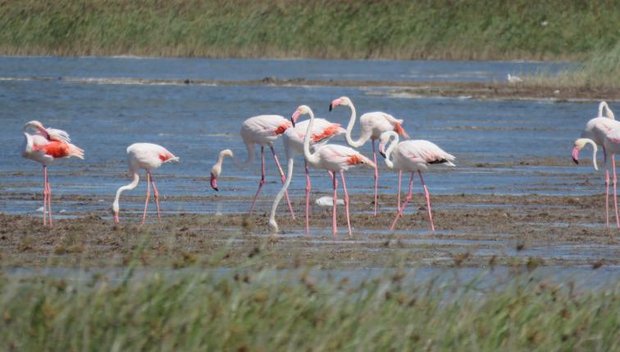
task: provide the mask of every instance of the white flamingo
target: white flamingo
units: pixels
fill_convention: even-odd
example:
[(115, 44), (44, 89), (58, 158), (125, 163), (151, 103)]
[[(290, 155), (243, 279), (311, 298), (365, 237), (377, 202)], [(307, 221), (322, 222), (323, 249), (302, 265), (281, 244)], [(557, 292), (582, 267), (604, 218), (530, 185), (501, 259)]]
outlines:
[(232, 150), (228, 149), (224, 149), (219, 152), (217, 161), (212, 167), (210, 174), (210, 184), (213, 190), (220, 191), (217, 184), (217, 180), (220, 175), (222, 171), (222, 165), (225, 157), (233, 158), (234, 156)]
[(348, 145), (354, 148), (358, 148), (364, 145), (370, 139), (372, 143), (373, 159), (375, 165), (374, 176), (374, 215), (377, 216), (378, 194), (378, 184), (379, 176), (375, 143), (380, 137), (383, 132), (390, 131), (394, 131), (404, 138), (410, 138), (402, 126), (404, 120), (395, 118), (391, 115), (383, 112), (371, 112), (363, 114), (360, 118), (361, 133), (357, 140), (353, 140), (351, 135), (356, 119), (356, 110), (350, 98), (343, 96), (332, 101), (329, 107), (329, 111), (338, 106), (348, 106), (351, 110), (351, 116), (346, 131), (345, 137)]
[[(431, 164), (442, 164), (454, 167), (453, 161), (456, 160), (454, 156), (446, 152), (435, 144), (426, 140), (408, 140), (400, 142), (398, 134), (389, 130), (381, 135), (379, 147), (380, 151), (385, 157), (385, 162), (388, 168), (399, 171), (398, 184), (397, 214), (392, 224), (390, 229), (393, 230), (398, 220), (401, 216), (407, 204), (412, 198), (412, 186), (414, 174), (418, 173), (424, 192), (426, 200), (429, 219), (432, 231), (435, 230), (432, 214), (430, 194), (422, 176), (422, 171), (426, 171)], [(400, 196), (402, 173), (404, 171), (411, 172), (409, 184), (409, 190), (405, 200), (400, 207)], [(386, 151), (385, 147), (389, 142), (389, 146)]]

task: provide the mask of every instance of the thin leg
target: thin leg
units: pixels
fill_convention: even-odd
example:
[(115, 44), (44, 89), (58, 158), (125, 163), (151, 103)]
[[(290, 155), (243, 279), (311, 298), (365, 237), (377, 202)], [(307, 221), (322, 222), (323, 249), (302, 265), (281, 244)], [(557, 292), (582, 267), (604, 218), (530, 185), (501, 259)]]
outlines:
[(352, 233), (351, 226), (349, 208), (349, 197), (348, 192), (346, 187), (346, 183), (343, 170), (341, 170), (340, 173), (341, 178), (343, 186), (344, 194), (344, 202), (346, 214), (346, 215), (349, 237), (352, 237)]
[(612, 153), (611, 156), (613, 172), (613, 185), (614, 205), (614, 209), (615, 211), (617, 228), (620, 228), (620, 220), (618, 211), (617, 192), (617, 178), (615, 162), (615, 154)]
[(376, 152), (375, 139), (372, 139), (372, 144), (373, 156), (375, 165), (374, 170), (374, 214), (376, 217), (377, 213), (378, 191), (378, 177), (379, 179), (378, 169), (377, 156)]
[(52, 215), (51, 201), (52, 197), (51, 183), (50, 185), (48, 174), (46, 172), (46, 177), (47, 191), (48, 195), (47, 198), (47, 202), (48, 214), (50, 228), (53, 224)]
[(606, 150), (603, 146), (604, 163), (605, 169), (605, 184), (606, 194), (605, 205), (606, 225), (608, 229), (609, 227), (609, 188), (610, 180), (609, 169), (607, 159), (607, 155)]
[[(270, 145), (271, 150), (276, 164), (280, 174), (282, 184), (286, 183), (286, 178), (279, 162), (279, 160), (275, 151), (274, 146)], [(288, 190), (285, 191), (285, 196), (289, 210), (291, 214), (292, 219), (295, 220), (295, 216), (294, 211), (291, 204), (288, 193)]]
[(44, 181), (43, 194), (43, 204), (44, 202), (43, 211), (43, 225), (46, 226), (47, 224), (47, 206), (48, 192), (47, 181), (48, 183), (47, 176), (47, 168), (44, 164), (43, 167), (43, 177)]
[(430, 198), (430, 194), (426, 185), (425, 184), (423, 177), (420, 171), (418, 169), (418, 172), (423, 188), (426, 200), (428, 212), (429, 219), (431, 226), (431, 231), (434, 232), (435, 230), (432, 214), (431, 203)]
[(257, 197), (259, 194), (265, 182), (265, 165), (264, 148), (265, 147), (261, 146), (261, 177), (257, 191), (253, 199), (253, 201), (250, 209), (249, 214), (252, 214), (255, 204)]
[(399, 170), (398, 175), (398, 184), (397, 203), (397, 212), (399, 212), (401, 207), (401, 188), (402, 174), (402, 170)]
[(398, 220), (402, 215), (408, 203), (412, 198), (412, 192), (413, 180), (414, 172), (412, 172), (410, 177), (409, 186), (409, 190), (404, 202), (398, 211), (396, 216), (390, 228), (390, 230), (394, 230), (396, 223)]
[(155, 183), (155, 181), (150, 171), (148, 171), (149, 177), (150, 175), (151, 182), (153, 189), (154, 198), (156, 203), (158, 220), (161, 220), (160, 209), (159, 197), (159, 193)]
[(332, 220), (332, 228), (333, 236), (335, 237), (337, 233), (337, 174), (334, 172), (330, 174), (332, 174), (333, 184), (333, 199)]
[(309, 235), (309, 216), (310, 208), (309, 204), (310, 200), (310, 194), (312, 186), (311, 185), (311, 180), (309, 174), (309, 170), (307, 161), (305, 161), (306, 186), (305, 189), (305, 218), (306, 222), (305, 227), (306, 231), (306, 235)]
[(148, 205), (150, 197), (150, 174), (148, 171), (146, 175), (147, 176), (147, 180), (146, 182), (147, 186), (147, 190), (146, 194), (145, 205), (142, 220), (141, 224), (144, 224), (145, 222), (147, 210)]

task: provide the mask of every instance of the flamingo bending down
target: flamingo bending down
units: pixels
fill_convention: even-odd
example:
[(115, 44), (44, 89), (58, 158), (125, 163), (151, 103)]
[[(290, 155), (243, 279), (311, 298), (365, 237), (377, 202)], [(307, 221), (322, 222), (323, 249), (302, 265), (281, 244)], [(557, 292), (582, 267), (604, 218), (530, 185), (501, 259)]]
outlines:
[(314, 152), (310, 152), (310, 142), (315, 118), (311, 109), (305, 105), (301, 105), (296, 109), (291, 118), (294, 122), (301, 115), (308, 114), (310, 118), (304, 138), (303, 147), (303, 151), (305, 159), (311, 166), (327, 170), (332, 174), (333, 190), (333, 203), (332, 230), (334, 237), (337, 233), (336, 215), (337, 195), (337, 172), (339, 172), (341, 177), (344, 193), (344, 200), (349, 236), (352, 236), (349, 208), (349, 197), (344, 176), (344, 172), (350, 168), (361, 165), (365, 165), (372, 168), (377, 167), (372, 161), (352, 148), (340, 145), (328, 144), (314, 147)]
[[(409, 190), (405, 200), (402, 205), (397, 207), (397, 214), (390, 228), (393, 231), (397, 221), (401, 216), (407, 204), (412, 198), (412, 187), (414, 172), (418, 173), (424, 192), (426, 200), (431, 230), (435, 231), (432, 214), (430, 194), (422, 176), (422, 171), (427, 170), (430, 164), (444, 164), (448, 166), (456, 166), (452, 163), (456, 158), (448, 153), (430, 141), (424, 140), (407, 140), (399, 143), (399, 137), (396, 132), (388, 131), (381, 135), (379, 147), (380, 151), (385, 157), (385, 161), (388, 168), (398, 170), (399, 174), (398, 195), (398, 201), (400, 204), (400, 191), (401, 187), (402, 171), (411, 172), (409, 184)], [(385, 145), (389, 143), (389, 147), (385, 151)]]
[(410, 138), (402, 126), (404, 120), (395, 118), (391, 115), (383, 112), (371, 112), (363, 114), (360, 118), (361, 134), (357, 140), (353, 140), (351, 136), (352, 130), (356, 120), (356, 110), (351, 100), (348, 97), (344, 96), (332, 101), (329, 107), (329, 111), (338, 106), (349, 106), (351, 110), (351, 116), (346, 131), (346, 140), (348, 145), (354, 148), (358, 148), (364, 145), (370, 138), (372, 142), (373, 160), (375, 165), (374, 176), (374, 215), (377, 216), (378, 190), (378, 181), (379, 177), (376, 151), (375, 146), (375, 141), (380, 138), (382, 133), (388, 131), (394, 131), (405, 138)]
[[(254, 147), (257, 143), (261, 148), (261, 177), (257, 191), (253, 199), (249, 214), (253, 212), (256, 200), (265, 182), (265, 164), (264, 147), (269, 146), (271, 150), (277, 167), (280, 174), (282, 183), (285, 183), (285, 176), (272, 143), (289, 128), (293, 126), (290, 121), (279, 115), (259, 115), (246, 119), (242, 124), (240, 133), (248, 152), (247, 164), (252, 163), (254, 156)], [(288, 192), (285, 192), (287, 202), (292, 218), (296, 219), (288, 196)]]
[[(283, 136), (283, 140), (287, 159), (287, 172), (286, 181), (279, 192), (276, 196), (273, 203), (269, 221), (269, 224), (274, 233), (278, 233), (278, 226), (274, 216), (281, 199), (287, 190), (290, 184), (294, 165), (294, 158), (296, 154), (303, 154), (303, 141), (310, 121), (306, 120), (296, 124), (296, 118), (293, 122), (295, 126), (286, 130)], [(312, 129), (311, 142), (314, 148), (324, 144), (330, 139), (346, 132), (339, 124), (330, 122), (321, 118), (315, 118), (315, 124)], [(305, 161), (305, 176), (306, 174), (305, 201), (305, 228), (306, 234), (309, 234), (309, 204), (311, 187), (311, 183), (307, 161)]]
[[(45, 128), (41, 122), (33, 120), (28, 122), (24, 126), (24, 133), (25, 139), (22, 154), (24, 158), (30, 159), (41, 163), (43, 167), (44, 186), (43, 191), (44, 196), (43, 219), (43, 224), (47, 226), (47, 217), (49, 217), (49, 225), (52, 226), (51, 193), (51, 188), (48, 177), (47, 166), (59, 158), (77, 157), (84, 160), (84, 151), (80, 148), (72, 144), (68, 133), (62, 130), (50, 128)], [(29, 134), (29, 130), (34, 132)]]
[(150, 143), (134, 143), (127, 148), (127, 158), (129, 171), (132, 175), (133, 179), (130, 184), (118, 188), (112, 207), (115, 223), (119, 223), (119, 199), (122, 192), (136, 188), (139, 182), (139, 169), (145, 169), (147, 180), (147, 187), (145, 205), (141, 224), (145, 224), (146, 214), (150, 196), (150, 186), (152, 183), (157, 210), (158, 219), (160, 219), (160, 214), (159, 193), (151, 173), (152, 169), (159, 168), (162, 164), (170, 162), (178, 162), (179, 158), (174, 155), (165, 148), (159, 145)]
[(219, 191), (217, 184), (217, 179), (221, 173), (223, 161), (225, 157), (229, 157), (233, 158), (234, 156), (232, 150), (228, 149), (224, 149), (219, 152), (217, 161), (212, 167), (210, 175), (210, 185), (215, 191)]
[[(599, 116), (589, 120), (581, 134), (581, 138), (586, 138), (591, 140), (595, 143), (603, 148), (604, 163), (605, 167), (606, 209), (606, 223), (609, 227), (609, 192), (610, 176), (608, 158), (609, 156), (611, 160), (611, 167), (613, 170), (613, 176), (612, 180), (613, 184), (614, 206), (617, 227), (620, 228), (620, 220), (617, 201), (617, 179), (615, 163), (615, 155), (619, 150), (616, 142), (618, 137), (616, 134), (620, 132), (620, 123), (614, 119), (614, 113), (604, 101), (599, 104), (598, 113)], [(575, 148), (573, 148), (573, 156), (578, 155), (578, 150), (575, 155)]]

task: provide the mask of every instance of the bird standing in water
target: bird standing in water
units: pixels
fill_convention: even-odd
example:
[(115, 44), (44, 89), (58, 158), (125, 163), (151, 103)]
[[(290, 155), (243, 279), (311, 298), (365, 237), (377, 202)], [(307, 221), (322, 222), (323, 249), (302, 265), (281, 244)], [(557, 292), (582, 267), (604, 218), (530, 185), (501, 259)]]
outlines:
[(25, 140), (22, 152), (22, 157), (42, 163), (43, 169), (44, 186), (43, 191), (44, 196), (43, 217), (43, 224), (47, 225), (49, 217), (49, 226), (53, 225), (51, 205), (51, 186), (48, 179), (47, 166), (55, 161), (56, 159), (74, 157), (84, 159), (84, 151), (76, 145), (72, 144), (68, 133), (62, 130), (51, 128), (45, 128), (41, 122), (34, 120), (27, 122), (24, 126), (24, 132)]

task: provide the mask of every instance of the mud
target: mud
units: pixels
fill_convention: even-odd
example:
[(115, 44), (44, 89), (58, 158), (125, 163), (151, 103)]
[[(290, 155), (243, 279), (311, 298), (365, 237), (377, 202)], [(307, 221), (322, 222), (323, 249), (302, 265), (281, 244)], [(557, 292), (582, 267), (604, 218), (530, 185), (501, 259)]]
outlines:
[(620, 265), (620, 247), (614, 218), (610, 216), (613, 227), (605, 227), (604, 195), (578, 197), (552, 196), (441, 195), (432, 197), (436, 232), (431, 233), (422, 195), (416, 194), (412, 203), (393, 231), (388, 230), (395, 214), (393, 196), (381, 195), (379, 202), (383, 211), (376, 217), (370, 215), (373, 200), (367, 196), (352, 197), (351, 203), (353, 237), (347, 235), (343, 208), (339, 208), (339, 233), (335, 238), (331, 233), (331, 209), (314, 207), (311, 222), (311, 235), (305, 235), (301, 201), (294, 204), (299, 216), (293, 221), (285, 212), (277, 217), (282, 232), (273, 236), (268, 227), (268, 214), (259, 212), (251, 216), (245, 214), (211, 215), (181, 214), (163, 217), (159, 223), (151, 213), (150, 222), (141, 227), (139, 217), (125, 215), (120, 225), (114, 225), (109, 214), (82, 214), (70, 219), (57, 220), (51, 229), (42, 226), (40, 217), (0, 214), (0, 262), (5, 267), (99, 267), (122, 266), (131, 263), (147, 267), (182, 267), (190, 265), (213, 267), (243, 265), (266, 265), (285, 268), (307, 265), (328, 268), (387, 267), (402, 265), (434, 266), (439, 267), (466, 266), (485, 267), (497, 265), (515, 266), (529, 268), (543, 265), (586, 266)]

